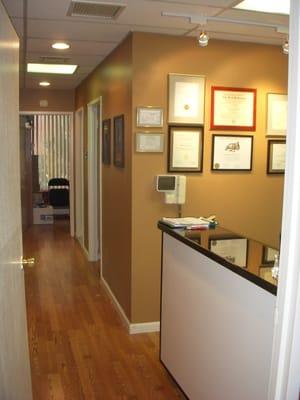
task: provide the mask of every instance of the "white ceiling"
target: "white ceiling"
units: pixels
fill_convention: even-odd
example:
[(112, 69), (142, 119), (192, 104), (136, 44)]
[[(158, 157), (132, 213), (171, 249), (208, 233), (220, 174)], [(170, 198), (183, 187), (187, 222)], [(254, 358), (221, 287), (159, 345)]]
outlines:
[[(288, 26), (288, 16), (251, 12), (232, 9), (240, 1), (234, 0), (115, 0), (116, 3), (127, 5), (116, 20), (106, 21), (93, 18), (74, 17), (66, 16), (71, 0), (2, 0), (20, 37), (24, 52), (20, 58), (29, 62), (40, 62), (40, 57), (51, 56), (66, 57), (68, 63), (78, 64), (79, 68), (72, 77), (58, 77), (43, 75), (24, 74), (23, 84), (28, 88), (38, 88), (38, 84), (41, 79), (51, 81), (51, 89), (70, 89), (74, 88), (109, 54), (130, 31), (140, 31), (160, 33), (182, 36), (197, 36), (200, 27), (196, 24), (191, 24), (189, 18), (163, 17), (162, 12), (185, 14), (196, 16), (211, 16), (238, 20), (257, 21), (261, 23)], [(209, 21), (206, 26), (210, 38), (282, 45), (286, 35), (278, 33), (274, 28), (251, 25), (236, 24), (225, 22)], [(66, 40), (72, 47), (66, 51), (59, 51), (51, 49), (51, 43), (60, 40)], [(113, 0), (101, 0), (101, 2), (115, 2)]]

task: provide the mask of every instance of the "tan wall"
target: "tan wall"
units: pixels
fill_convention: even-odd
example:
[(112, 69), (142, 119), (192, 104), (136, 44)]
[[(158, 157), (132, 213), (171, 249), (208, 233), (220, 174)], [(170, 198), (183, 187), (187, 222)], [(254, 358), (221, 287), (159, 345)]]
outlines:
[[(265, 136), (266, 114), (266, 92), (285, 93), (287, 89), (287, 57), (283, 55), (280, 47), (233, 42), (210, 40), (208, 48), (198, 48), (195, 38), (186, 38), (140, 33), (134, 33), (133, 38), (133, 63), (134, 69), (133, 92), (133, 118), (135, 118), (136, 107), (148, 105), (163, 107), (167, 115), (167, 76), (169, 72), (178, 73), (206, 75), (206, 96), (204, 142), (204, 160), (203, 173), (187, 175), (187, 201), (183, 209), (184, 215), (204, 215), (215, 214), (222, 225), (227, 228), (255, 239), (274, 247), (278, 246), (281, 216), (283, 181), (283, 176), (266, 176), (267, 140)], [(133, 199), (132, 304), (132, 322), (154, 321), (159, 319), (160, 257), (161, 236), (156, 227), (157, 220), (164, 215), (176, 215), (176, 206), (163, 204), (163, 197), (154, 191), (153, 183), (155, 175), (167, 172), (167, 145), (164, 154), (149, 154), (133, 153)], [(211, 173), (210, 168), (211, 157), (210, 104), (210, 89), (212, 85), (257, 88), (257, 128), (254, 134), (253, 171), (242, 173), (227, 172)], [(167, 140), (167, 124), (165, 120), (163, 131)], [(137, 131), (134, 125), (133, 132)]]
[[(75, 107), (75, 90), (62, 90), (40, 89), (24, 89), (20, 91), (20, 111), (41, 111), (50, 112), (54, 111), (61, 112), (73, 112)], [(40, 107), (40, 100), (48, 100), (48, 107)]]
[[(111, 134), (113, 139), (113, 117), (124, 113), (125, 119), (125, 169), (117, 168), (112, 165), (108, 166), (103, 165), (103, 246), (102, 265), (104, 277), (130, 320), (131, 316), (131, 159), (132, 149), (131, 134), (132, 129), (131, 124), (132, 104), (131, 93), (132, 71), (132, 40), (129, 36), (76, 90), (76, 109), (85, 106), (85, 150), (87, 146), (87, 104), (102, 95), (103, 109), (103, 119), (111, 118), (112, 126)], [(87, 209), (85, 209), (85, 236), (87, 236)], [(85, 204), (88, 205), (87, 190), (87, 185), (85, 184)], [(87, 182), (87, 166), (85, 160), (85, 183)]]

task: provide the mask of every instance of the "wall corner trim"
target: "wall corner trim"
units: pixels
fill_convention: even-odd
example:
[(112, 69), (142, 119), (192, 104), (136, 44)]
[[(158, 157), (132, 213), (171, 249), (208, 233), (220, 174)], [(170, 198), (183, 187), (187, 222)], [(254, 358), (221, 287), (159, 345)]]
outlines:
[(116, 298), (109, 285), (102, 275), (101, 280), (101, 282), (112, 302), (114, 306), (119, 314), (125, 327), (126, 327), (129, 334), (137, 334), (142, 333), (159, 332), (160, 330), (160, 323), (159, 321), (155, 322), (139, 323), (130, 323), (130, 322), (125, 313), (122, 307)]

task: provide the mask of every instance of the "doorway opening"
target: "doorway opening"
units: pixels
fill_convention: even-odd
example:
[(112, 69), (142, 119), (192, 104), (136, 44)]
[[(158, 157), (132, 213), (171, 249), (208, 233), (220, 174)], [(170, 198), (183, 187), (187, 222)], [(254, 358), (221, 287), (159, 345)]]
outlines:
[(24, 175), (24, 190), (22, 190), (22, 211), (24, 222), (28, 225), (28, 220), (34, 225), (41, 225), (57, 223), (63, 221), (64, 225), (68, 224), (71, 236), (74, 236), (74, 207), (73, 184), (73, 113), (57, 113), (23, 112), (20, 118), (21, 146), (21, 153), (26, 154), (24, 162), (24, 171), (21, 171), (21, 175)]
[(75, 165), (74, 163), (75, 171), (75, 232), (75, 236), (86, 253), (85, 245), (84, 224), (85, 226), (84, 211), (85, 206), (84, 201), (84, 110), (85, 109), (81, 108), (75, 112)]

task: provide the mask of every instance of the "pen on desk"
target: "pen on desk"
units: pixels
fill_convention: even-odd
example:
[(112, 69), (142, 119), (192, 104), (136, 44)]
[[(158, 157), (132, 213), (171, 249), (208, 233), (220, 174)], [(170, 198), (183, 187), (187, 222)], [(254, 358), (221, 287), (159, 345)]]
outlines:
[(186, 229), (189, 230), (204, 230), (209, 229), (209, 225), (189, 225), (191, 226), (187, 226)]

